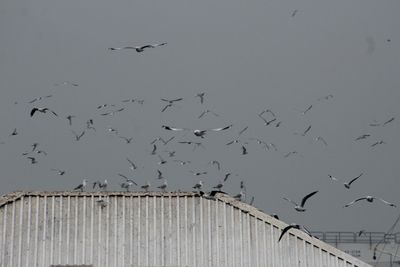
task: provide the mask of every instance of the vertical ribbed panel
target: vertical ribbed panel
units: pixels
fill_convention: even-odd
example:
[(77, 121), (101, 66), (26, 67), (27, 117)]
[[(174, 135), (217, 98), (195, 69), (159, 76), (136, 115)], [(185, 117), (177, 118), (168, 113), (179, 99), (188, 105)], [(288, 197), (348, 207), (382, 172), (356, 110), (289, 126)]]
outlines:
[[(312, 239), (304, 239), (296, 235), (297, 231), (289, 231), (278, 244), (277, 240), (281, 234), (282, 226), (263, 219), (219, 199), (207, 199), (192, 195), (113, 195), (63, 195), (27, 195), (0, 206), (0, 267), (47, 267), (53, 264), (92, 264), (97, 267), (159, 266), (228, 267), (234, 266), (243, 267), (261, 267), (265, 266), (284, 267), (289, 266), (320, 267), (369, 266), (358, 263), (353, 265), (353, 258), (344, 254), (338, 256), (326, 246), (314, 245)], [(106, 202), (105, 207), (99, 204), (100, 199)]]

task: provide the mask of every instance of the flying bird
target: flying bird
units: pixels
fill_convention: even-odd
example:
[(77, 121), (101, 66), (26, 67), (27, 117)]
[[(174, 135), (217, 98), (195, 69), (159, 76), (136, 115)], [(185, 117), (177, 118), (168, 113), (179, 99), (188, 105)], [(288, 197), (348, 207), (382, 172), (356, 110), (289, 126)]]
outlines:
[(302, 112), (302, 115), (304, 115), (309, 111), (312, 109), (313, 105), (311, 105), (307, 107), (307, 109)]
[(361, 174), (360, 174), (356, 177), (351, 180), (347, 183), (344, 183), (345, 188), (350, 189), (351, 184), (361, 177), (363, 174), (362, 172)]
[(222, 169), (221, 168), (221, 165), (219, 161), (215, 160), (213, 160), (209, 162), (209, 164), (216, 165), (218, 170)]
[[(312, 129), (310, 128), (313, 126), (310, 125), (303, 131), (304, 132), (299, 135), (304, 136)], [(296, 132), (296, 133), (293, 134), (298, 135), (300, 134)]]
[(123, 136), (119, 136), (119, 138), (123, 139), (126, 143), (126, 144), (130, 144), (133, 139), (132, 137), (128, 138)]
[(57, 174), (61, 176), (65, 174), (66, 171), (65, 170), (55, 169), (50, 169), (53, 171), (57, 172)]
[(315, 138), (316, 141), (320, 141), (321, 142), (326, 146), (328, 145), (324, 138), (320, 136), (319, 136)]
[(387, 143), (382, 140), (381, 140), (379, 141), (378, 141), (371, 145), (371, 147), (375, 147), (377, 145), (385, 144)]
[(75, 87), (80, 86), (76, 83), (75, 83), (68, 81), (63, 81), (63, 82), (55, 84), (53, 85), (55, 86), (66, 85), (70, 85)]
[(31, 164), (36, 164), (37, 162), (36, 158), (32, 157), (27, 157), (27, 160), (28, 158), (31, 162)]
[(242, 145), (241, 147), (242, 151), (242, 153), (240, 154), (244, 155), (248, 154), (246, 147)]
[(206, 171), (200, 172), (190, 171), (194, 176), (198, 176), (207, 174), (207, 172)]
[(157, 163), (160, 165), (162, 165), (168, 162), (160, 156), (162, 155), (156, 155), (159, 157), (160, 161)]
[(194, 135), (199, 137), (204, 138), (204, 137), (208, 131), (215, 131), (217, 132), (226, 130), (232, 128), (233, 125), (232, 124), (224, 127), (211, 129), (202, 130), (196, 129), (195, 130), (184, 128), (174, 128), (169, 126), (163, 125), (162, 126), (163, 129), (171, 131), (180, 131), (189, 130), (193, 131), (193, 133)]
[(269, 109), (265, 109), (260, 113), (259, 112), (258, 116), (261, 116), (265, 113), (269, 113), (274, 117), (276, 117), (275, 113), (271, 110)]
[(172, 107), (176, 101), (177, 102), (183, 100), (183, 98), (171, 99), (172, 100), (167, 99), (163, 99), (163, 97), (161, 100), (168, 103), (161, 111), (162, 112), (164, 112), (168, 107)]
[(288, 153), (284, 155), (284, 158), (287, 158), (291, 155), (298, 154), (298, 152), (296, 151), (290, 151), (292, 152), (288, 152)]
[(9, 136), (14, 136), (18, 135), (17, 129), (15, 127), (13, 131)]
[(224, 185), (224, 184), (227, 180), (231, 174), (232, 173), (227, 173), (226, 172), (225, 177), (222, 182), (219, 182), (216, 186), (212, 187), (219, 190), (221, 190)]
[(296, 13), (297, 15), (298, 9), (296, 9), (292, 12), (291, 17), (295, 17)]
[(283, 199), (284, 199), (291, 203), (295, 205), (295, 210), (299, 212), (303, 212), (307, 210), (304, 207), (305, 204), (308, 199), (309, 198), (317, 193), (319, 191), (315, 191), (309, 194), (302, 198), (301, 202), (299, 206), (297, 203), (290, 199), (284, 197)]
[(197, 147), (201, 147), (200, 146), (204, 148), (205, 148), (201, 142), (184, 141), (183, 141), (179, 141), (178, 143), (183, 144), (195, 145), (193, 147), (193, 152)]
[(85, 133), (85, 131), (82, 131), (82, 133), (78, 135), (75, 131), (72, 130), (73, 135), (74, 134), (76, 142), (77, 141), (79, 141)]
[(47, 113), (49, 111), (56, 116), (58, 116), (57, 113), (56, 113), (53, 111), (47, 108), (41, 108), (35, 107), (31, 110), (30, 115), (31, 118), (36, 112)]
[(264, 125), (267, 126), (276, 121), (278, 119), (274, 118), (270, 120), (265, 119), (262, 115), (257, 115), (264, 121)]
[(210, 113), (214, 115), (215, 117), (219, 117), (219, 115), (211, 110), (207, 109), (205, 110), (198, 116), (199, 120), (201, 118), (206, 114)]
[(165, 42), (163, 43), (155, 44), (151, 44), (140, 46), (134, 46), (116, 47), (111, 47), (107, 49), (114, 51), (115, 50), (133, 49), (137, 52), (139, 53), (144, 51), (144, 49), (149, 48), (154, 48), (168, 44)]
[(204, 102), (204, 100), (205, 92), (201, 92), (203, 93), (197, 93), (195, 97), (199, 97), (200, 99), (200, 103), (203, 104)]
[(382, 126), (384, 126), (394, 121), (395, 119), (395, 117), (393, 117), (388, 120), (384, 122)]
[(180, 165), (184, 165), (189, 164), (192, 162), (190, 161), (186, 161), (178, 160), (174, 160), (174, 162), (178, 162)]
[(364, 200), (365, 200), (371, 203), (376, 199), (380, 200), (382, 202), (386, 205), (393, 207), (396, 207), (396, 205), (385, 200), (380, 198), (378, 198), (371, 196), (364, 196), (366, 197), (362, 197), (355, 200), (345, 205), (344, 207), (348, 207), (359, 201)]
[(285, 227), (282, 231), (280, 236), (278, 240), (279, 243), (280, 241), (285, 234), (287, 232), (291, 229), (296, 229), (300, 230), (301, 226), (297, 224), (293, 223)]
[(151, 155), (155, 155), (157, 150), (157, 147), (154, 143), (153, 145), (153, 149), (151, 153)]
[(161, 171), (159, 170), (157, 170), (158, 176), (157, 174), (157, 179), (163, 179), (164, 178)]
[(69, 115), (66, 117), (69, 122), (70, 127), (72, 124), (72, 119), (76, 117), (77, 116), (71, 115)]
[(371, 134), (364, 134), (362, 135), (361, 135), (355, 139), (357, 141), (365, 139), (371, 136)]
[(128, 167), (132, 170), (136, 170), (137, 168), (136, 164), (131, 160), (127, 157), (126, 160), (130, 163), (130, 167)]

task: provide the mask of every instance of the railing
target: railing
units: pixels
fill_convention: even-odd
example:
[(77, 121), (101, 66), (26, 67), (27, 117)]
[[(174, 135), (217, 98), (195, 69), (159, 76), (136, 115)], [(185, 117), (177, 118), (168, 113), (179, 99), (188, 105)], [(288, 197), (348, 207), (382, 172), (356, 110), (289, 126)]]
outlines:
[(365, 244), (388, 243), (395, 243), (400, 244), (400, 232), (392, 234), (387, 234), (383, 232), (360, 232), (362, 233), (356, 232), (312, 232), (312, 235), (325, 242), (338, 244), (339, 243), (361, 243)]

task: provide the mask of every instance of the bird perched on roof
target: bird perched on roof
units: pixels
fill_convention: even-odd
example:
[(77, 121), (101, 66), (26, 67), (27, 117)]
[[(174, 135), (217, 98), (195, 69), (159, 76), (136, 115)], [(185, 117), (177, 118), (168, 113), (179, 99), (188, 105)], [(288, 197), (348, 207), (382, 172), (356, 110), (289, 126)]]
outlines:
[(43, 108), (35, 107), (31, 110), (30, 115), (31, 118), (36, 112), (47, 113), (49, 111), (56, 116), (58, 116), (57, 113), (56, 113), (53, 111), (47, 108)]
[(240, 201), (245, 197), (245, 193), (242, 189), (237, 195), (233, 196), (234, 199), (238, 201)]
[(137, 183), (131, 179), (130, 179), (126, 176), (122, 174), (117, 174), (121, 177), (125, 179), (125, 182), (124, 182), (120, 184), (121, 188), (126, 189), (126, 190), (128, 193), (129, 189), (132, 185), (136, 185), (137, 187)]
[(200, 191), (203, 185), (202, 181), (201, 180), (193, 186), (193, 188), (198, 190), (199, 191)]
[(115, 50), (133, 49), (137, 52), (139, 53), (144, 51), (144, 49), (149, 48), (154, 48), (168, 44), (165, 41), (164, 43), (152, 44), (145, 45), (141, 46), (134, 46), (116, 47), (111, 47), (107, 49), (114, 51)]
[(103, 183), (99, 181), (94, 182), (93, 185), (93, 190), (96, 186), (97, 185), (100, 190), (102, 190), (106, 191), (108, 184), (108, 182), (106, 178)]
[(74, 188), (74, 191), (79, 190), (81, 190), (82, 193), (85, 188), (86, 188), (87, 184), (87, 180), (85, 179), (83, 179), (82, 183), (78, 185), (78, 186)]
[(193, 133), (194, 135), (199, 137), (204, 138), (204, 137), (208, 131), (214, 131), (218, 132), (219, 131), (223, 131), (232, 128), (233, 124), (226, 126), (225, 127), (209, 129), (202, 130), (196, 129), (180, 128), (176, 128), (164, 125), (162, 125), (162, 128), (166, 130), (173, 131), (183, 131), (188, 130), (193, 131)]
[(141, 186), (141, 188), (145, 190), (147, 193), (149, 190), (151, 185), (150, 182), (147, 181), (146, 184)]
[(348, 207), (359, 201), (364, 200), (365, 200), (371, 203), (376, 199), (380, 200), (382, 202), (386, 205), (393, 207), (396, 207), (396, 205), (385, 200), (384, 199), (371, 196), (364, 196), (366, 197), (362, 197), (355, 200), (345, 205), (344, 207)]
[(285, 197), (282, 199), (284, 199), (291, 203), (295, 205), (295, 210), (299, 212), (303, 212), (307, 210), (304, 207), (305, 204), (308, 199), (309, 198), (317, 193), (319, 191), (315, 191), (309, 194), (304, 197), (303, 198), (300, 204), (300, 205), (290, 199), (289, 199)]
[(168, 187), (167, 181), (165, 178), (163, 184), (157, 187), (158, 188), (162, 190), (164, 192), (166, 192), (167, 185)]

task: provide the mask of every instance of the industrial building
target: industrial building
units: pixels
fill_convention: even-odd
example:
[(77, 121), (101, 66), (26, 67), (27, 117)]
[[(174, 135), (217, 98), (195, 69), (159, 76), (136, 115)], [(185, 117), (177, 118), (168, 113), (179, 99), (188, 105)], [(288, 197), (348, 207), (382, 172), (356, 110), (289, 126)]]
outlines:
[(298, 266), (311, 267), (366, 267), (370, 265), (316, 238), (293, 228), (278, 242), (282, 230), (286, 224), (247, 204), (236, 200), (226, 194), (220, 193), (210, 196), (193, 193), (129, 192), (16, 192), (0, 197), (0, 267), (48, 267), (52, 266), (137, 267), (163, 266), (218, 267), (276, 267)]

